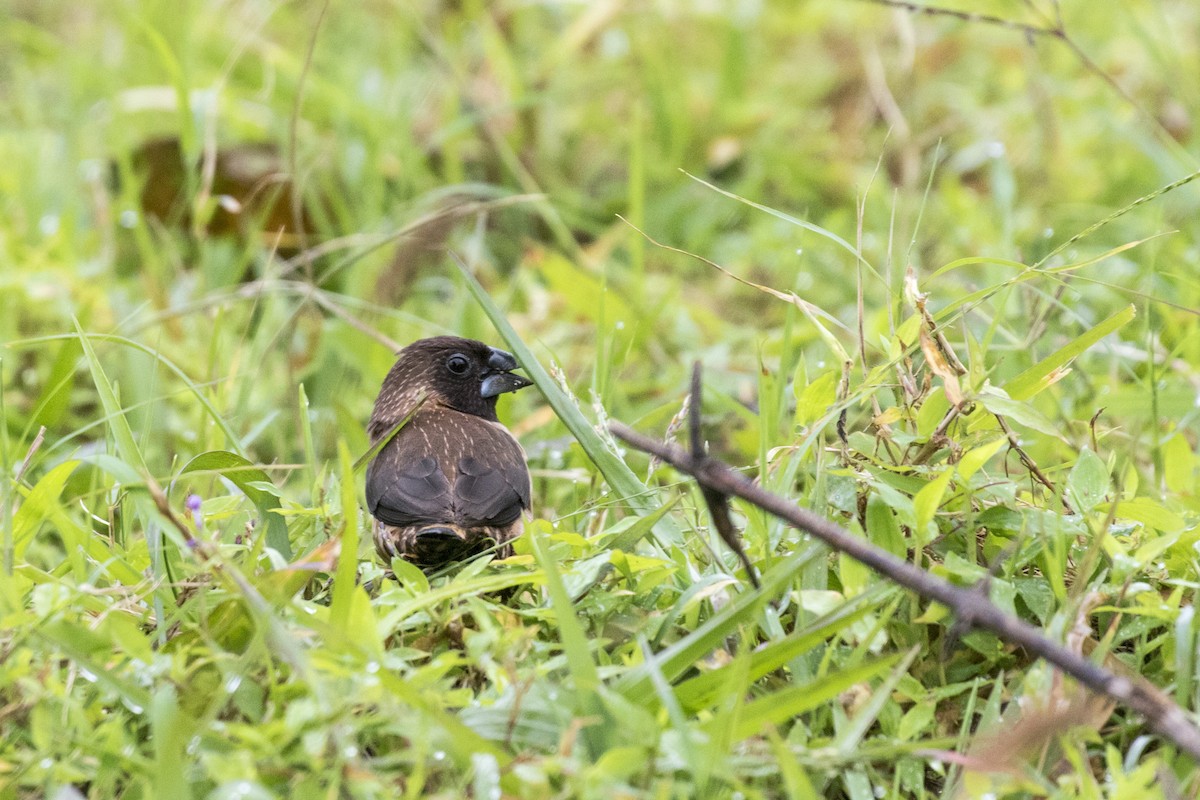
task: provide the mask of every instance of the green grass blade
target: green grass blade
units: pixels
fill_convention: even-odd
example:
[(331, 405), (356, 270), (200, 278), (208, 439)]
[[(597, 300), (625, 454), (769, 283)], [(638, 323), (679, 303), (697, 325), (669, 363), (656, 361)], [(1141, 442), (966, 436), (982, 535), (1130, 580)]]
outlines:
[[(824, 677), (816, 678), (758, 698), (743, 706), (728, 731), (720, 731), (711, 724), (705, 728), (712, 735), (726, 735), (735, 743), (758, 733), (767, 725), (778, 725), (834, 699), (843, 692), (856, 684), (870, 680), (887, 670), (900, 659), (900, 654), (895, 654), (860, 666), (838, 670)], [(718, 717), (714, 722), (724, 722), (724, 718)]]
[[(579, 443), (610, 485), (635, 512), (644, 515), (652, 512), (658, 505), (652, 491), (633, 473), (620, 456), (613, 452), (580, 411), (560, 389), (482, 286), (463, 264), (459, 262), (459, 267), (468, 288), (526, 372), (559, 418)], [(664, 517), (655, 528), (656, 533), (665, 535), (667, 541), (679, 541), (678, 530), (669, 517)]]
[(178, 695), (173, 685), (166, 684), (156, 692), (151, 703), (149, 714), (154, 754), (154, 768), (152, 778), (156, 796), (164, 798), (168, 797), (186, 800), (192, 797), (191, 785), (187, 779), (185, 748), (188, 740), (188, 719), (180, 708)]
[[(156, 360), (181, 381), (204, 408), (208, 415), (228, 439), (229, 447), (239, 454), (246, 456), (240, 439), (207, 397), (190, 379), (184, 371), (157, 350), (139, 342), (115, 334), (81, 333), (75, 334), (59, 334), (25, 339), (8, 343), (9, 347), (27, 346), (62, 340), (75, 340), (81, 337), (91, 340), (113, 343), (128, 347), (144, 354)], [(88, 345), (84, 353), (94, 352)], [(77, 331), (79, 327), (76, 321)]]
[(545, 583), (555, 615), (559, 636), (576, 692), (579, 712), (592, 721), (584, 730), (583, 735), (594, 758), (603, 751), (604, 732), (608, 727), (594, 724), (606, 720), (607, 713), (598, 693), (600, 682), (598, 671), (590, 650), (587, 637), (575, 611), (574, 605), (554, 562), (545, 551), (539, 534), (534, 530), (529, 537), (531, 549), (539, 565), (545, 573)]
[(84, 332), (76, 319), (74, 324), (102, 406), (108, 418), (108, 424), (116, 445), (118, 455), (129, 463), (142, 475), (149, 475), (150, 473), (132, 430), (125, 416), (125, 410), (120, 404), (117, 397), (91, 344), (89, 335)]
[(330, 611), (330, 622), (336, 629), (345, 630), (349, 620), (357, 576), (359, 536), (359, 516), (353, 469), (348, 449), (344, 441), (339, 441), (338, 446), (342, 499), (342, 510), (341, 549), (336, 568)]
[(1024, 400), (1034, 395), (1044, 379), (1056, 370), (1061, 368), (1087, 350), (1103, 338), (1117, 330), (1133, 320), (1136, 314), (1135, 305), (1129, 305), (1109, 317), (1045, 358), (1010, 380), (1004, 387), (1009, 396), (1014, 400)]
[[(767, 643), (746, 656), (749, 662), (746, 673), (752, 682), (786, 665), (794, 659), (832, 638), (840, 631), (857, 622), (879, 606), (892, 591), (879, 583), (868, 591), (853, 598), (835, 610), (823, 616), (801, 631), (790, 635), (784, 639)], [(721, 692), (737, 669), (734, 664), (727, 664), (680, 683), (676, 690), (680, 702), (690, 710), (696, 711), (719, 702)]]
[[(811, 545), (781, 561), (761, 578), (762, 590), (741, 593), (706, 620), (694, 631), (657, 655), (657, 667), (668, 680), (675, 680), (699, 659), (719, 646), (742, 625), (754, 619), (765, 603), (780, 592), (804, 567), (826, 549), (823, 545)], [(643, 664), (626, 672), (612, 684), (612, 688), (620, 692), (634, 704), (644, 704), (653, 700), (654, 690), (648, 666)]]
[(874, 725), (885, 704), (890, 701), (893, 692), (921, 651), (921, 646), (913, 646), (891, 673), (875, 690), (870, 698), (860, 709), (848, 726), (839, 735), (834, 746), (844, 755), (849, 755), (857, 750), (870, 727)]

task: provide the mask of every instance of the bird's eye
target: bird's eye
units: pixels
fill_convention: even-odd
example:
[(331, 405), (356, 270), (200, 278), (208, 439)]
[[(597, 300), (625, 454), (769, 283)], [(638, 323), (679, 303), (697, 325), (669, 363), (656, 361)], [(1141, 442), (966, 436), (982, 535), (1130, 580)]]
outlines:
[(463, 375), (469, 370), (469, 362), (467, 358), (460, 354), (455, 354), (450, 356), (446, 363), (447, 368), (453, 373), (457, 375)]

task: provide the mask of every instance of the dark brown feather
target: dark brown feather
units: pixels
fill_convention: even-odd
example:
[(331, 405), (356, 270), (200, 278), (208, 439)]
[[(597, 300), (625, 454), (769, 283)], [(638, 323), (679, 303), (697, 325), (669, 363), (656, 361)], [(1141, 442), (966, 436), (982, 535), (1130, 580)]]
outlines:
[(530, 506), (531, 483), (521, 447), (507, 430), (495, 423), (441, 406), (419, 412), (378, 454), (367, 471), (367, 495), (370, 512), (379, 520), (390, 525), (447, 524), (467, 527), (508, 525)]

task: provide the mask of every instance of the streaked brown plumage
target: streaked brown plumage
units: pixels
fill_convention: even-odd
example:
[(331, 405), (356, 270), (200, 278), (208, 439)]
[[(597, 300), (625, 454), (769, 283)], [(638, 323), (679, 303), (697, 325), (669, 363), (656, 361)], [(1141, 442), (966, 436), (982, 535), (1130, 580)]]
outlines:
[(531, 483), (522, 447), (496, 417), (497, 395), (531, 385), (528, 379), (511, 371), (520, 367), (512, 355), (477, 341), (455, 337), (436, 337), (418, 341), (403, 349), (384, 380), (367, 427), (372, 446), (384, 438), (411, 412), (423, 395), (427, 398), (415, 415), (379, 451), (366, 471), (366, 494), (369, 510), (376, 519), (374, 537), (377, 553), (386, 564), (398, 556), (428, 571), (478, 554), (496, 545), (501, 559), (511, 554), (510, 541), (522, 533), (522, 513), (530, 507)]

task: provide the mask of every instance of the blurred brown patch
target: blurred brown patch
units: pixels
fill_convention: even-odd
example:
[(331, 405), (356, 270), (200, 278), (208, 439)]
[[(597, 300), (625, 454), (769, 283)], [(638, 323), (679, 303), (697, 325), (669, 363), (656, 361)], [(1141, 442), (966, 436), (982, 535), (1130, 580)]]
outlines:
[(447, 239), (459, 220), (476, 212), (479, 205), (464, 196), (447, 199), (444, 206), (410, 223), (406, 228), (406, 235), (398, 239), (392, 258), (387, 267), (379, 276), (375, 291), (377, 302), (400, 304), (409, 293), (413, 284), (421, 273), (440, 261), (445, 252)]
[(194, 230), (196, 225), (192, 196), (203, 191), (212, 199), (212, 208), (199, 231), (208, 236), (233, 236), (248, 240), (257, 239), (263, 247), (276, 248), (285, 258), (298, 252), (303, 236), (311, 236), (314, 226), (308, 207), (302, 206), (298, 215), (292, 212), (293, 186), (278, 147), (268, 143), (241, 143), (218, 149), (213, 157), (210, 185), (205, 186), (205, 164), (188, 165), (178, 138), (167, 137), (145, 141), (131, 156), (134, 173), (143, 181), (140, 199), (142, 214), (166, 226)]

